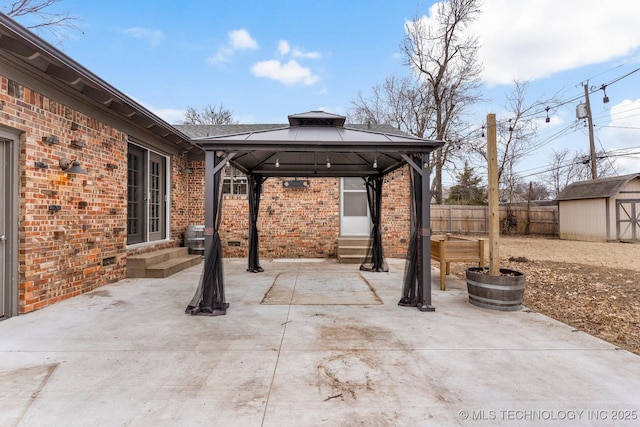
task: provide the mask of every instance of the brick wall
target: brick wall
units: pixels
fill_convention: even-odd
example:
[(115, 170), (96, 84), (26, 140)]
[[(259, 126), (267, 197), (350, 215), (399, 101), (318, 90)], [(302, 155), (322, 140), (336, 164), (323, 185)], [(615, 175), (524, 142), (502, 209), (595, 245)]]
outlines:
[[(89, 117), (2, 76), (0, 94), (3, 107), (0, 116), (0, 124), (23, 132), (19, 142), (19, 183), (20, 189), (19, 224), (19, 312), (25, 313), (79, 294), (124, 277), (126, 255), (126, 135)], [(77, 159), (88, 173), (84, 175), (67, 174), (59, 168), (60, 158)], [(55, 136), (58, 143), (52, 145), (42, 140), (49, 136)], [(36, 167), (36, 161), (45, 164), (47, 168)], [(107, 164), (119, 165), (116, 169), (107, 168)]]
[(393, 258), (404, 258), (406, 255), (410, 233), (410, 217), (409, 213), (410, 205), (410, 196), (409, 167), (406, 166), (386, 176), (383, 184), (382, 207), (382, 218), (381, 222), (383, 235), (383, 244), (385, 252), (385, 256)]
[[(283, 189), (281, 178), (269, 178), (264, 183), (258, 222), (260, 241), (260, 256), (264, 258), (336, 257), (339, 232), (340, 180), (335, 178), (320, 178), (310, 179), (310, 189)], [(385, 256), (403, 258), (406, 254), (409, 236), (409, 191), (408, 172), (404, 168), (387, 176), (383, 185), (382, 227)], [(226, 195), (223, 201), (223, 217), (221, 225), (221, 235), (225, 257), (246, 257), (248, 249), (248, 201), (246, 196)], [(204, 224), (204, 162), (191, 162), (190, 193), (189, 213), (193, 224)]]

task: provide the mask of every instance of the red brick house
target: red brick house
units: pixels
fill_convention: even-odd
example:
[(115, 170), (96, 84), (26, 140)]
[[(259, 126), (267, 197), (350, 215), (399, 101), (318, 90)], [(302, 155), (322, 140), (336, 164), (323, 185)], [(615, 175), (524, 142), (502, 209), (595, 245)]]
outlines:
[[(269, 128), (282, 125), (229, 125), (237, 127), (172, 126), (49, 44), (0, 13), (0, 165), (0, 309), (0, 319), (26, 313), (122, 279), (135, 270), (133, 261), (147, 254), (185, 245), (187, 225), (204, 223), (204, 152), (196, 137), (238, 131), (238, 127)], [(261, 256), (265, 258), (286, 257), (336, 257), (340, 236), (366, 236), (371, 225), (361, 182), (356, 178), (298, 178), (269, 178), (264, 184), (260, 208)], [(405, 257), (409, 236), (409, 206), (408, 171), (406, 167), (385, 176), (382, 230), (386, 257)], [(222, 235), (224, 256), (237, 257), (247, 256), (248, 214), (246, 178), (229, 168), (225, 178)]]
[(125, 277), (128, 257), (138, 253), (176, 246), (188, 222), (187, 181), (182, 173), (190, 159), (202, 154), (202, 150), (186, 136), (58, 50), (0, 13), (0, 162), (3, 166), (0, 170), (0, 318), (28, 312)]

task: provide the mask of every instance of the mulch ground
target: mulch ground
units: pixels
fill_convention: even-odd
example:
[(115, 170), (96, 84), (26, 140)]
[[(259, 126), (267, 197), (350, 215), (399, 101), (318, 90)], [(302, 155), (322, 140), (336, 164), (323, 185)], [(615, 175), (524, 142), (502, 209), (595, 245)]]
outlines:
[[(541, 313), (606, 341), (616, 346), (640, 355), (640, 271), (549, 261), (532, 261), (522, 257), (501, 261), (501, 267), (517, 270), (526, 274), (526, 286), (523, 304), (529, 309)], [(461, 264), (451, 264), (451, 271), (458, 279), (465, 280), (465, 266)]]

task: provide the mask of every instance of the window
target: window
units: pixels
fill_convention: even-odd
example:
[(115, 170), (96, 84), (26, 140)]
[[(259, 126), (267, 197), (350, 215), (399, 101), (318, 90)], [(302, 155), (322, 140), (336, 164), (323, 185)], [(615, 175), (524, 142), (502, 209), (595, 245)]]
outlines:
[(248, 189), (247, 176), (235, 168), (231, 166), (227, 166), (225, 169), (225, 173), (223, 185), (223, 194), (234, 195), (248, 195)]
[(129, 144), (127, 159), (127, 243), (132, 244), (160, 240), (166, 237), (168, 210), (167, 205), (168, 201), (167, 188), (167, 157), (133, 144)]

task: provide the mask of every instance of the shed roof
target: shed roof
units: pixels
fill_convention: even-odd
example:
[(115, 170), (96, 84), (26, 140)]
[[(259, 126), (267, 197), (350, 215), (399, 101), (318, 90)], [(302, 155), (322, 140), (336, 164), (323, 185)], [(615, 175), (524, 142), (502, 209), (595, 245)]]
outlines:
[(640, 177), (640, 172), (632, 174), (603, 178), (572, 183), (559, 193), (556, 199), (561, 201), (601, 198), (607, 198), (615, 196), (619, 192), (632, 180)]
[[(407, 163), (405, 155), (429, 153), (443, 145), (441, 141), (428, 140), (409, 135), (389, 126), (359, 125), (345, 125), (345, 117), (320, 111), (289, 115), (289, 125), (227, 125), (205, 128), (200, 125), (190, 125), (178, 126), (184, 132), (194, 136), (194, 140), (205, 149), (235, 153), (230, 163), (244, 173), (268, 176), (295, 177), (330, 177), (365, 176), (388, 173)], [(194, 134), (207, 132), (208, 136), (197, 138)], [(237, 133), (223, 133), (235, 130), (242, 130)]]

